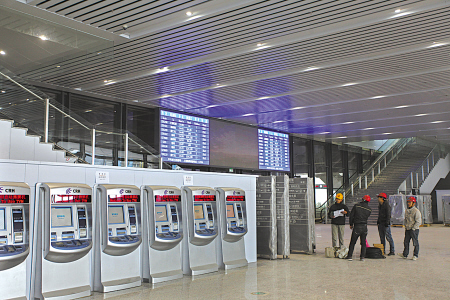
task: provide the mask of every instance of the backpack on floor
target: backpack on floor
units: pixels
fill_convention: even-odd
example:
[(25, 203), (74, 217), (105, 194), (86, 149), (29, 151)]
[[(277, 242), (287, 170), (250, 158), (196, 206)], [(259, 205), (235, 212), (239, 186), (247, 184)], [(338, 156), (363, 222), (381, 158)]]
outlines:
[(380, 248), (373, 247), (370, 247), (366, 248), (366, 253), (365, 258), (377, 259), (381, 259), (386, 257), (382, 254), (382, 252)]

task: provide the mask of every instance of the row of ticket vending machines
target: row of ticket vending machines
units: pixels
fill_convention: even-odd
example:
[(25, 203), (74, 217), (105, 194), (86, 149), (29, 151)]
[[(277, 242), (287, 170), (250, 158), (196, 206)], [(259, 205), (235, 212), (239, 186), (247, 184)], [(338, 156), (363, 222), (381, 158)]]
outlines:
[(34, 202), (30, 198), (30, 187), (24, 183), (0, 182), (0, 299), (35, 299), (39, 298), (72, 299), (91, 295), (91, 291), (108, 292), (139, 286), (144, 281), (155, 283), (181, 278), (184, 274), (193, 276), (217, 271), (221, 268), (228, 269), (247, 265), (243, 235), (247, 232), (245, 192), (238, 188), (219, 188), (184, 186), (180, 189), (172, 186), (141, 186), (98, 184), (93, 187), (83, 184), (51, 183), (37, 183)]

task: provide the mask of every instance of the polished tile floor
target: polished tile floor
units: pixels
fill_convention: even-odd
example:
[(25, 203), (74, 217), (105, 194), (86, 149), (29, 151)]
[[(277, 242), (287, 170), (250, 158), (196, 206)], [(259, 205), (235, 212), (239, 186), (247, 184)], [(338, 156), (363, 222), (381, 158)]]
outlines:
[[(399, 299), (450, 299), (450, 228), (439, 225), (421, 228), (419, 236), (420, 248), (419, 260), (403, 259), (397, 256), (374, 260), (367, 259), (363, 263), (357, 259), (351, 262), (333, 258), (324, 258), (324, 248), (331, 245), (331, 232), (330, 225), (316, 225), (317, 252), (313, 255), (293, 254), (290, 259), (271, 261), (262, 259), (246, 268), (239, 269), (197, 277), (193, 280), (187, 276), (182, 279), (152, 287), (147, 282), (140, 287), (106, 294), (94, 293), (91, 299), (235, 299)], [(397, 252), (401, 252), (403, 247), (404, 228), (391, 228)], [(370, 244), (379, 242), (376, 226), (369, 226), (368, 240)], [(347, 225), (345, 235), (345, 242), (348, 247), (351, 232)], [(359, 257), (359, 245), (357, 245), (354, 257)]]

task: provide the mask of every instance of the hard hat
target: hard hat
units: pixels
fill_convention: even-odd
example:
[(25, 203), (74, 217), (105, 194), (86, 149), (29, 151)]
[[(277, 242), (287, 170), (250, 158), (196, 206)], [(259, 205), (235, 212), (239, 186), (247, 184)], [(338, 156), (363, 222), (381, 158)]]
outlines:
[(343, 200), (343, 194), (341, 193), (337, 193), (336, 195), (336, 199)]
[(411, 196), (409, 198), (408, 196), (407, 202), (412, 202), (416, 203), (416, 198)]
[(371, 199), (369, 195), (365, 195), (361, 198), (365, 201), (368, 202), (370, 202)]
[(381, 193), (377, 195), (379, 196), (377, 197), (383, 197), (385, 200), (387, 197), (386, 193)]

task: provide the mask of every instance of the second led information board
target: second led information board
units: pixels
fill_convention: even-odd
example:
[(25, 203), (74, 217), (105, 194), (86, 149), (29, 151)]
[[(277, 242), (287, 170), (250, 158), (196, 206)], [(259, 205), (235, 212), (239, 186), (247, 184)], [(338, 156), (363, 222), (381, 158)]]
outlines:
[(268, 170), (290, 171), (289, 146), (289, 135), (282, 133), (258, 129), (258, 137), (259, 159), (259, 169)]
[(164, 161), (166, 161), (193, 164), (209, 164), (209, 120), (192, 116), (176, 113), (161, 110), (160, 117), (161, 151), (161, 156)]

